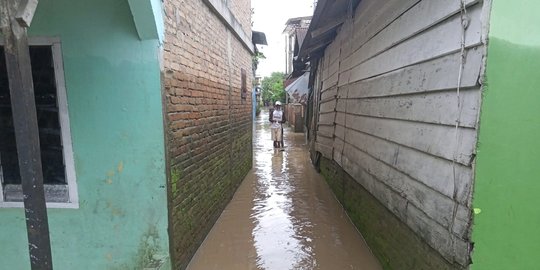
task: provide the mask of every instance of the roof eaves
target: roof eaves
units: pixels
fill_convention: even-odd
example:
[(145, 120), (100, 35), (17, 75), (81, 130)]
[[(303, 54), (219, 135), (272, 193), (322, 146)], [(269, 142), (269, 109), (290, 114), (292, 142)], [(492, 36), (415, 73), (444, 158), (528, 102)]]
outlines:
[(317, 5), (310, 25), (305, 38), (301, 46), (298, 54), (300, 59), (303, 61), (309, 61), (311, 54), (323, 49), (333, 41), (337, 33), (340, 26), (344, 23), (348, 13), (355, 10), (360, 1), (361, 0), (336, 0), (332, 1), (326, 0), (320, 0)]

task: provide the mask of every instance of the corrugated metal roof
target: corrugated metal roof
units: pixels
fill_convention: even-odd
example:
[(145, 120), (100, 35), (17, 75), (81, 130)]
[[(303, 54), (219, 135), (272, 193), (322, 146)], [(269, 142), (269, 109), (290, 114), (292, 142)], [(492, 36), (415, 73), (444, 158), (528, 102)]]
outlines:
[(309, 72), (307, 72), (303, 74), (303, 75), (299, 77), (285, 89), (289, 95), (291, 99), (291, 103), (300, 103), (305, 105), (307, 104), (309, 89), (308, 82), (309, 84)]
[(288, 19), (286, 23), (285, 23), (286, 25), (293, 24), (297, 23), (303, 20), (311, 20), (312, 18), (312, 16), (305, 16), (301, 17), (296, 17)]

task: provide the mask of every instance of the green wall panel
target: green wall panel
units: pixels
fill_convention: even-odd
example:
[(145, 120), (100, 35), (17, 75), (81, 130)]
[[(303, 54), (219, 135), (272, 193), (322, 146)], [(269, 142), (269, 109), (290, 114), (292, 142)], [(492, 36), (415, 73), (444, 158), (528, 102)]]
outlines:
[(473, 230), (473, 239), (475, 243), (472, 270), (521, 269), (538, 269), (538, 254), (540, 250), (540, 212), (539, 208), (540, 202), (540, 119), (540, 78), (539, 74), (540, 66), (540, 2), (536, 0), (519, 0), (515, 1), (493, 0), (488, 50), (487, 79), (482, 108), (475, 183), (474, 204), (476, 211)]
[[(61, 37), (66, 83), (80, 205), (80, 209), (49, 209), (49, 213), (54, 269), (141, 269), (153, 255), (168, 256), (167, 212), (163, 130), (159, 60), (159, 43), (158, 39), (139, 41), (128, 3), (123, 0), (41, 0), (29, 32), (31, 36), (52, 36)], [(29, 269), (26, 231), (23, 209), (0, 209), (0, 260), (2, 269)]]

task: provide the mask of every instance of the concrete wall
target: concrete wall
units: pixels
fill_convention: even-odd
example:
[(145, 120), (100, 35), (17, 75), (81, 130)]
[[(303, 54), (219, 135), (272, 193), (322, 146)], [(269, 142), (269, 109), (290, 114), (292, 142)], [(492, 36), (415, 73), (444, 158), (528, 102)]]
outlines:
[[(54, 269), (141, 269), (149, 265), (151, 256), (168, 256), (168, 246), (163, 131), (161, 107), (158, 39), (140, 41), (135, 26), (128, 2), (123, 0), (41, 0), (30, 31), (30, 36), (53, 36), (61, 38), (67, 92), (80, 205), (79, 209), (49, 209), (49, 218)], [(2, 269), (30, 269), (24, 213), (23, 209), (5, 209), (0, 209), (0, 260)]]
[(540, 204), (540, 172), (538, 151), (540, 147), (540, 123), (538, 118), (540, 111), (538, 104), (540, 99), (538, 70), (540, 69), (540, 18), (538, 14), (540, 2), (532, 0), (508, 1), (494, 0), (490, 28), (487, 67), (487, 80), (482, 109), (475, 184), (474, 201), (475, 214), (473, 232), (474, 248), (472, 270), (538, 269), (538, 252), (540, 248), (540, 235), (538, 231), (540, 224), (540, 212), (538, 208)]
[[(467, 28), (463, 30), (460, 12), (460, 1), (430, 0), (398, 0), (382, 1), (361, 1), (353, 17), (345, 22), (333, 43), (329, 45), (319, 64), (316, 84), (320, 100), (316, 148), (326, 159), (333, 160), (430, 246), (441, 254), (449, 263), (459, 268), (468, 266), (470, 257), (471, 198), (478, 117), (482, 87), (479, 82), (483, 69), (483, 59), (486, 50), (483, 38), (485, 27), (483, 23), (484, 2), (467, 0)], [(465, 47), (463, 57), (460, 51), (463, 34)], [(461, 85), (458, 96), (458, 77)], [(464, 71), (459, 79), (460, 67)]]
[[(251, 167), (252, 158), (251, 77), (251, 56), (249, 52), (222, 21), (207, 7), (207, 1), (197, 0), (186, 1), (165, 1), (164, 83), (167, 130), (167, 146), (170, 165), (169, 192), (170, 229), (174, 269), (184, 268)], [(233, 9), (234, 14), (240, 22), (250, 21), (250, 13), (249, 4), (240, 9)], [(248, 92), (245, 99), (241, 99), (241, 68), (246, 70)], [(229, 6), (237, 6), (235, 1), (229, 1)], [(251, 29), (248, 23), (246, 30)]]

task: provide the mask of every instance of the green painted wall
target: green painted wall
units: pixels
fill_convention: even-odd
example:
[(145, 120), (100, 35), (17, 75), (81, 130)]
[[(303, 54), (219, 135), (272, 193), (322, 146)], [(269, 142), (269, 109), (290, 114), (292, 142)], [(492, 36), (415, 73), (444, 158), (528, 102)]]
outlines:
[[(141, 269), (145, 258), (152, 254), (168, 255), (167, 214), (163, 129), (159, 61), (159, 43), (157, 39), (144, 41), (139, 40), (127, 0), (41, 0), (29, 34), (36, 36), (59, 36), (62, 41), (69, 109), (80, 204), (80, 209), (49, 209), (49, 219), (53, 249), (53, 262), (55, 269)], [(2, 269), (29, 269), (26, 232), (23, 209), (0, 209), (0, 260)]]
[(134, 22), (139, 36), (141, 40), (156, 39), (163, 40), (164, 30), (164, 26), (163, 21), (161, 0), (139, 1), (141, 0), (128, 0), (131, 12), (134, 18)]
[(492, 9), (488, 51), (487, 72), (487, 86), (485, 90), (481, 117), (474, 199), (474, 207), (481, 213), (475, 215), (473, 231), (473, 239), (475, 243), (472, 270), (520, 269), (538, 269), (538, 255), (540, 251), (540, 154), (540, 78), (539, 74), (540, 66), (540, 2), (536, 0), (518, 0), (514, 1), (494, 0)]

